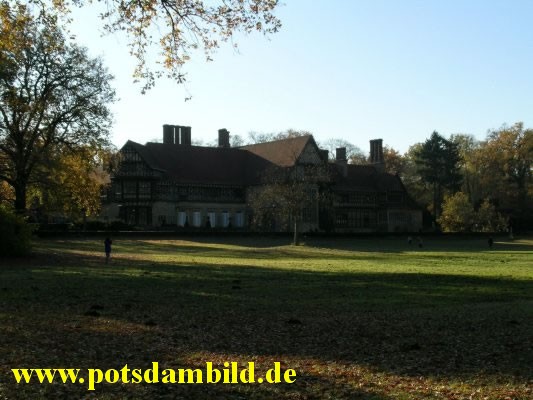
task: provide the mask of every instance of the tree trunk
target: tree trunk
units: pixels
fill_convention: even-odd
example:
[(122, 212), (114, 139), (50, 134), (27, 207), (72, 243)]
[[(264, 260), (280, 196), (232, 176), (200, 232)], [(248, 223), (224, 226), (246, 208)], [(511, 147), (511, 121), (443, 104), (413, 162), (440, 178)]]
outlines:
[(435, 182), (433, 185), (433, 211), (434, 219), (436, 222), (438, 218), (437, 203), (437, 185)]
[(24, 213), (26, 209), (26, 201), (27, 193), (26, 184), (17, 182), (15, 186), (14, 185), (15, 193), (15, 211), (20, 214)]
[(295, 218), (294, 225), (294, 232), (293, 241), (293, 245), (299, 245), (299, 227), (298, 222)]

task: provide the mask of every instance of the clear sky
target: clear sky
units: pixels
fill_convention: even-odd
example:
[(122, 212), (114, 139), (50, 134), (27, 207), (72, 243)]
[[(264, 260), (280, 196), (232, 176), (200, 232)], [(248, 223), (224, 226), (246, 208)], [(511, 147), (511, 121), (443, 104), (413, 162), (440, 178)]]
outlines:
[(129, 139), (142, 143), (162, 136), (162, 124), (191, 125), (193, 139), (210, 142), (216, 139), (218, 128), (227, 128), (231, 133), (246, 137), (249, 132), (279, 132), (290, 128), (311, 131), (319, 142), (332, 138), (344, 138), (367, 152), (369, 139), (382, 138), (385, 144), (404, 152), (414, 143), (424, 141), (434, 129), (446, 136), (456, 133), (469, 133), (482, 140), (488, 130), (520, 121), (533, 128), (533, 0), (285, 0), (276, 13), (284, 25), (279, 33), (266, 38), (260, 34), (237, 38), (239, 53), (226, 44), (215, 54), (213, 62), (206, 63), (202, 54), (197, 54), (185, 68), (189, 78), (186, 88), (166, 79), (158, 81), (156, 87), (143, 96), (131, 77), (135, 61), (129, 56), (125, 38), (115, 35), (101, 38), (100, 24), (90, 6), (75, 14), (74, 30), (80, 42), (88, 47), (92, 55), (100, 55), (116, 78), (114, 85), (120, 99), (113, 107), (115, 118), (112, 140), (119, 148)]

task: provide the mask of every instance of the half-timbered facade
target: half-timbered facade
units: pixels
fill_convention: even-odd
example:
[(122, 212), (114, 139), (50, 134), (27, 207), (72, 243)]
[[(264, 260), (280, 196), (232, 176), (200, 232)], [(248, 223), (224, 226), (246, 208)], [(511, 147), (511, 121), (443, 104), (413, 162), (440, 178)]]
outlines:
[(322, 165), (329, 171), (328, 178), (320, 190), (328, 191), (330, 201), (327, 206), (316, 204), (303, 217), (305, 230), (324, 230), (338, 232), (417, 231), (422, 225), (421, 211), (409, 197), (399, 177), (384, 172), (383, 155), (380, 140), (371, 141), (370, 165), (351, 165), (347, 163), (345, 149), (338, 149), (335, 162), (328, 161), (328, 151), (319, 149), (311, 135), (233, 148), (229, 144), (229, 132), (223, 128), (219, 132), (219, 147), (192, 146), (190, 127), (163, 125), (163, 143), (148, 143), (144, 145), (129, 141), (120, 149), (121, 161), (112, 181), (103, 210), (103, 216), (109, 221), (120, 220), (132, 226), (149, 227), (170, 227), (186, 229), (197, 229), (246, 230), (251, 228), (252, 211), (247, 204), (247, 196), (253, 188), (262, 184), (262, 177), (269, 168), (298, 168), (305, 165)]

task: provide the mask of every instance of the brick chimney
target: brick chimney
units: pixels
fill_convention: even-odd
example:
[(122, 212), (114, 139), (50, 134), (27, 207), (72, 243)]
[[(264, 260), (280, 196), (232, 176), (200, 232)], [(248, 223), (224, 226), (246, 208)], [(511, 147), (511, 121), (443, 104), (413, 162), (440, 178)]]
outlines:
[(339, 147), (341, 148), (336, 148), (336, 161), (337, 163), (342, 162), (347, 162), (346, 151), (346, 147)]
[(230, 146), (230, 138), (229, 131), (226, 129), (219, 129), (218, 132), (218, 147), (227, 148), (231, 147)]
[(327, 163), (329, 159), (329, 150), (325, 149), (319, 149), (320, 158), (325, 162)]
[(341, 148), (336, 148), (336, 157), (335, 162), (340, 168), (341, 173), (345, 178), (347, 175), (347, 167), (348, 169), (347, 162), (346, 151), (346, 147), (339, 147)]
[(163, 143), (166, 144), (174, 144), (174, 127), (175, 126), (166, 124), (164, 125), (163, 126)]
[(163, 144), (177, 144), (189, 146), (191, 145), (191, 127), (180, 126), (174, 125), (165, 124), (163, 127)]
[(378, 170), (382, 172), (385, 170), (385, 165), (383, 151), (383, 139), (375, 139), (370, 141), (370, 163)]
[(191, 132), (192, 128), (190, 127), (181, 127), (181, 137), (180, 144), (184, 146), (191, 146)]

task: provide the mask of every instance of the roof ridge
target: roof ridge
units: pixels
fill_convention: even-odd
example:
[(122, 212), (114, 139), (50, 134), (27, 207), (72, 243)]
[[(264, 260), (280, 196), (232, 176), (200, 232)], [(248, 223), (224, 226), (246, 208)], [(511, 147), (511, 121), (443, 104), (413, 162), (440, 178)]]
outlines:
[(241, 148), (245, 148), (255, 146), (278, 143), (279, 142), (292, 140), (296, 140), (304, 138), (308, 139), (313, 137), (313, 135), (311, 134), (307, 134), (303, 135), (295, 136), (279, 139), (263, 142), (256, 143), (240, 146), (238, 147)]

